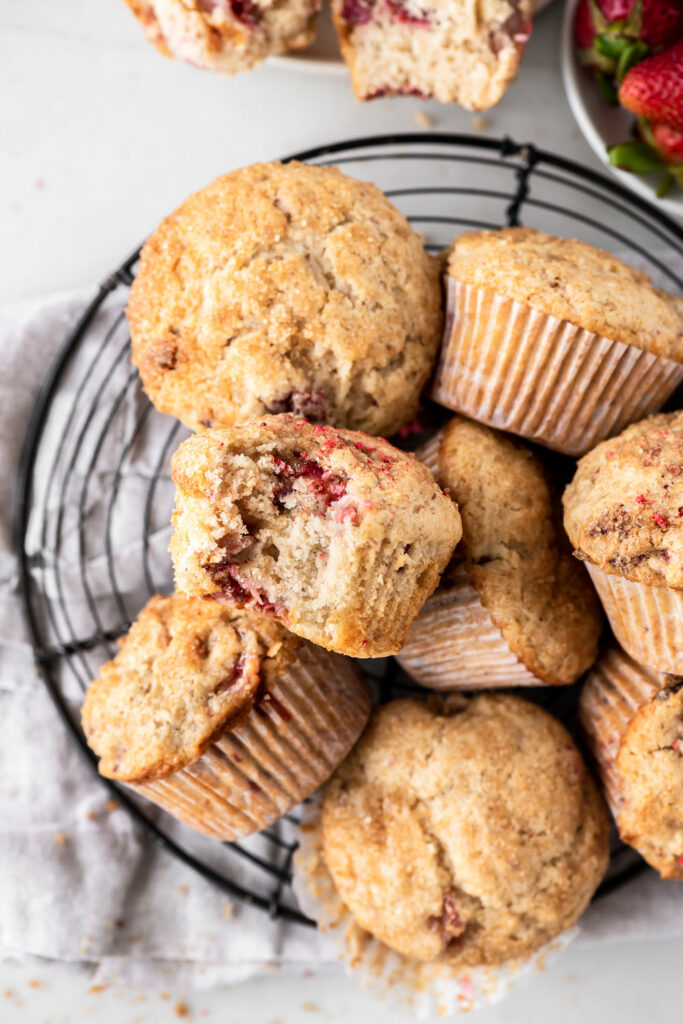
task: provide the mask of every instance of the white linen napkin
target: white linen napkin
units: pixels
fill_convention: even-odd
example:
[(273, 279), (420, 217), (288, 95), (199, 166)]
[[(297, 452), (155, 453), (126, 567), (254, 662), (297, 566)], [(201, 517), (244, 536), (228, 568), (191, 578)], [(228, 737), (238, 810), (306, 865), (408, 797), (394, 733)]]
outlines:
[[(23, 438), (39, 385), (66, 332), (91, 295), (81, 292), (0, 309), (0, 494), (0, 958), (23, 961), (38, 958), (78, 965), (93, 972), (95, 983), (131, 984), (137, 987), (198, 986), (240, 981), (264, 969), (311, 970), (335, 962), (335, 952), (314, 929), (270, 919), (266, 913), (229, 898), (145, 837), (123, 810), (112, 807), (108, 792), (74, 750), (34, 666), (19, 603), (17, 567), (12, 548), (11, 515), (14, 486)], [(683, 935), (683, 886), (662, 882), (651, 871), (590, 908), (582, 922), (579, 942)]]

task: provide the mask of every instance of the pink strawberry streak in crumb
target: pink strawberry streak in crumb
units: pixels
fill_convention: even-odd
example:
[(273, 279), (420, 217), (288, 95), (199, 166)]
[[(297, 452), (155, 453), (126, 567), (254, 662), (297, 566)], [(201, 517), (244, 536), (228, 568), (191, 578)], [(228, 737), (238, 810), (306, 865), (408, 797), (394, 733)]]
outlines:
[(387, 0), (387, 7), (391, 13), (395, 21), (400, 24), (407, 24), (416, 26), (427, 27), (431, 25), (431, 21), (424, 10), (414, 14), (403, 4), (402, 0)]
[(663, 529), (666, 528), (670, 525), (668, 521), (665, 516), (660, 513), (653, 513), (650, 518), (654, 522)]
[(677, 862), (679, 866), (683, 868), (683, 856), (679, 856), (677, 859)]

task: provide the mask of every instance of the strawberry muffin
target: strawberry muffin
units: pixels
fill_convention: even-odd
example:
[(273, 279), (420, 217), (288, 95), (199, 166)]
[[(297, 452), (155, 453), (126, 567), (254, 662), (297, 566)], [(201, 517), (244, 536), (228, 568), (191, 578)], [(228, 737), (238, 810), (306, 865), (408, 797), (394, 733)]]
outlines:
[(399, 651), (413, 618), (435, 588), (461, 534), (460, 516), (454, 503), (438, 488), (429, 471), (412, 456), (396, 450), (386, 441), (359, 433), (312, 425), (300, 417), (285, 414), (227, 428), (215, 428), (185, 440), (172, 459), (172, 474), (177, 490), (171, 550), (178, 589), (197, 596), (209, 596), (232, 605), (253, 608), (282, 620), (292, 631), (330, 649), (360, 657), (388, 655)]
[(580, 460), (575, 477), (564, 493), (564, 524), (577, 557), (585, 561), (618, 641), (637, 662), (665, 672), (683, 675), (683, 411), (657, 415), (628, 427), (621, 434), (602, 443)]
[(683, 379), (683, 299), (655, 288), (645, 273), (629, 267), (611, 254), (580, 241), (553, 237), (528, 228), (517, 227), (493, 231), (467, 232), (454, 241), (449, 257), (446, 277), (447, 313), (443, 345), (431, 395), (437, 402), (487, 424), (528, 438), (570, 455), (581, 455), (600, 441), (660, 407)]
[(82, 711), (82, 723), (89, 744), (99, 758), (99, 771), (105, 777), (125, 782), (197, 831), (222, 840), (232, 840), (267, 827), (311, 793), (331, 774), (361, 733), (371, 710), (368, 689), (351, 661), (301, 641), (274, 619), (177, 594), (152, 598), (121, 642), (121, 650), (88, 689)]
[(517, 73), (523, 49), (531, 29), (532, 0), (477, 0), (473, 3), (462, 0), (332, 0), (332, 12), (343, 55), (350, 69), (352, 84), (358, 99), (366, 100), (389, 95), (408, 95), (435, 99), (444, 103), (457, 103), (469, 110), (484, 110), (498, 103)]
[(406, 219), (375, 186), (347, 177), (337, 170), (295, 163), (252, 165), (222, 177), (192, 197), (163, 222), (144, 247), (128, 307), (133, 359), (149, 397), (160, 411), (174, 415), (195, 431), (213, 425), (231, 425), (262, 415), (292, 412), (312, 420), (389, 436), (413, 417), (436, 355), (442, 323), (440, 269)]
[(344, 941), (344, 958), (353, 969), (370, 973), (393, 955), (393, 977), (422, 988), (484, 965), (492, 971), (507, 963), (524, 961), (577, 921), (601, 880), (608, 862), (608, 817), (599, 794), (565, 728), (542, 709), (515, 696), (498, 694), (423, 703), (403, 699), (377, 708), (362, 739), (325, 787), (320, 818), (311, 823), (296, 859), (297, 889), (303, 893), (304, 906)]
[(574, 559), (562, 527), (560, 503), (539, 457), (517, 440), (462, 417), (454, 417), (429, 444), (416, 453), (433, 472), (437, 481), (458, 504), (462, 520), (462, 541), (436, 592), (429, 598), (411, 628), (406, 643), (397, 657), (402, 667), (421, 684), (437, 689), (450, 689), (572, 683), (593, 664), (603, 623), (600, 606), (585, 569)]
[(316, 18), (321, 5), (318, 0), (172, 0), (125, 0), (143, 27), (148, 38), (164, 56), (182, 60), (201, 68), (229, 75), (252, 68), (262, 63), (268, 56), (307, 47), (315, 38)]
[(580, 698), (581, 722), (600, 772), (602, 783), (622, 840), (632, 846), (666, 879), (683, 879), (683, 678), (663, 674), (639, 665), (616, 646), (604, 653), (590, 674)]

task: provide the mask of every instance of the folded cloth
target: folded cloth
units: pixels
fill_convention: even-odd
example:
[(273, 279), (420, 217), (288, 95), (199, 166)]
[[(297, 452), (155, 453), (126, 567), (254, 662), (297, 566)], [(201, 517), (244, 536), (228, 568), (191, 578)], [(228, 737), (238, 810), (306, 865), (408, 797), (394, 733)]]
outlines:
[[(35, 958), (69, 963), (91, 971), (97, 984), (118, 983), (142, 987), (187, 986), (237, 982), (265, 969), (311, 970), (332, 964), (337, 957), (325, 938), (311, 928), (270, 918), (266, 913), (228, 896), (151, 841), (112, 798), (75, 750), (35, 668), (19, 602), (17, 566), (12, 547), (11, 516), (14, 486), (26, 427), (46, 368), (90, 296), (80, 292), (37, 302), (16, 304), (0, 310), (0, 452), (5, 470), (0, 480), (0, 867), (0, 958), (24, 961)], [(649, 872), (592, 906), (583, 919), (579, 942), (683, 935), (683, 887), (661, 881)], [(72, 397), (67, 380), (63, 397), (67, 409)], [(248, 886), (248, 873), (239, 879)]]

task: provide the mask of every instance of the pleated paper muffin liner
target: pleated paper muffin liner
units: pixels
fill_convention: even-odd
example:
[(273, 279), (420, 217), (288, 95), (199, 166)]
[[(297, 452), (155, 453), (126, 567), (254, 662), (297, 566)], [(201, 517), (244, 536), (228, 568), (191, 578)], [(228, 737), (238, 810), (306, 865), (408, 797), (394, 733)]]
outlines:
[(683, 594), (668, 587), (649, 586), (628, 580), (621, 576), (607, 573), (587, 561), (586, 565), (615, 635), (622, 647), (639, 663), (661, 671), (673, 674), (683, 674)]
[(513, 987), (549, 966), (578, 934), (578, 927), (569, 929), (535, 953), (497, 967), (453, 968), (444, 961), (420, 962), (396, 952), (360, 927), (340, 898), (324, 861), (320, 820), (320, 798), (318, 797), (306, 808), (299, 834), (299, 847), (295, 855), (293, 888), (302, 911), (315, 920), (334, 945), (349, 977), (359, 982), (368, 995), (382, 1001), (390, 1008), (415, 1019), (450, 1016), (501, 1001)]
[(368, 689), (352, 661), (303, 641), (271, 690), (264, 694), (241, 724), (222, 733), (195, 763), (163, 778), (133, 785), (136, 790), (202, 834), (222, 840), (233, 840), (267, 828), (323, 784), (354, 745), (369, 718), (371, 703)]
[(449, 574), (448, 582), (428, 600), (413, 625), (404, 646), (396, 657), (403, 669), (420, 684), (436, 690), (500, 688), (543, 685), (544, 681), (536, 676), (514, 654), (483, 604), (466, 568), (462, 563)]
[(491, 426), (526, 437), (569, 455), (581, 455), (628, 424), (641, 419), (659, 408), (683, 379), (683, 365), (579, 327), (501, 295), (493, 289), (482, 288), (447, 277), (447, 312), (443, 345), (431, 397), (438, 403)]
[(419, 461), (428, 468), (438, 482), (439, 478), (439, 458), (440, 446), (443, 434), (443, 429), (437, 432), (430, 440), (415, 450), (414, 454)]
[(650, 702), (664, 683), (659, 673), (638, 664), (627, 654), (615, 646), (604, 652), (589, 674), (580, 696), (580, 713), (581, 723), (597, 765), (607, 800), (613, 815), (616, 819), (624, 805), (625, 797), (622, 777), (616, 761), (622, 741), (631, 722), (641, 707)]

